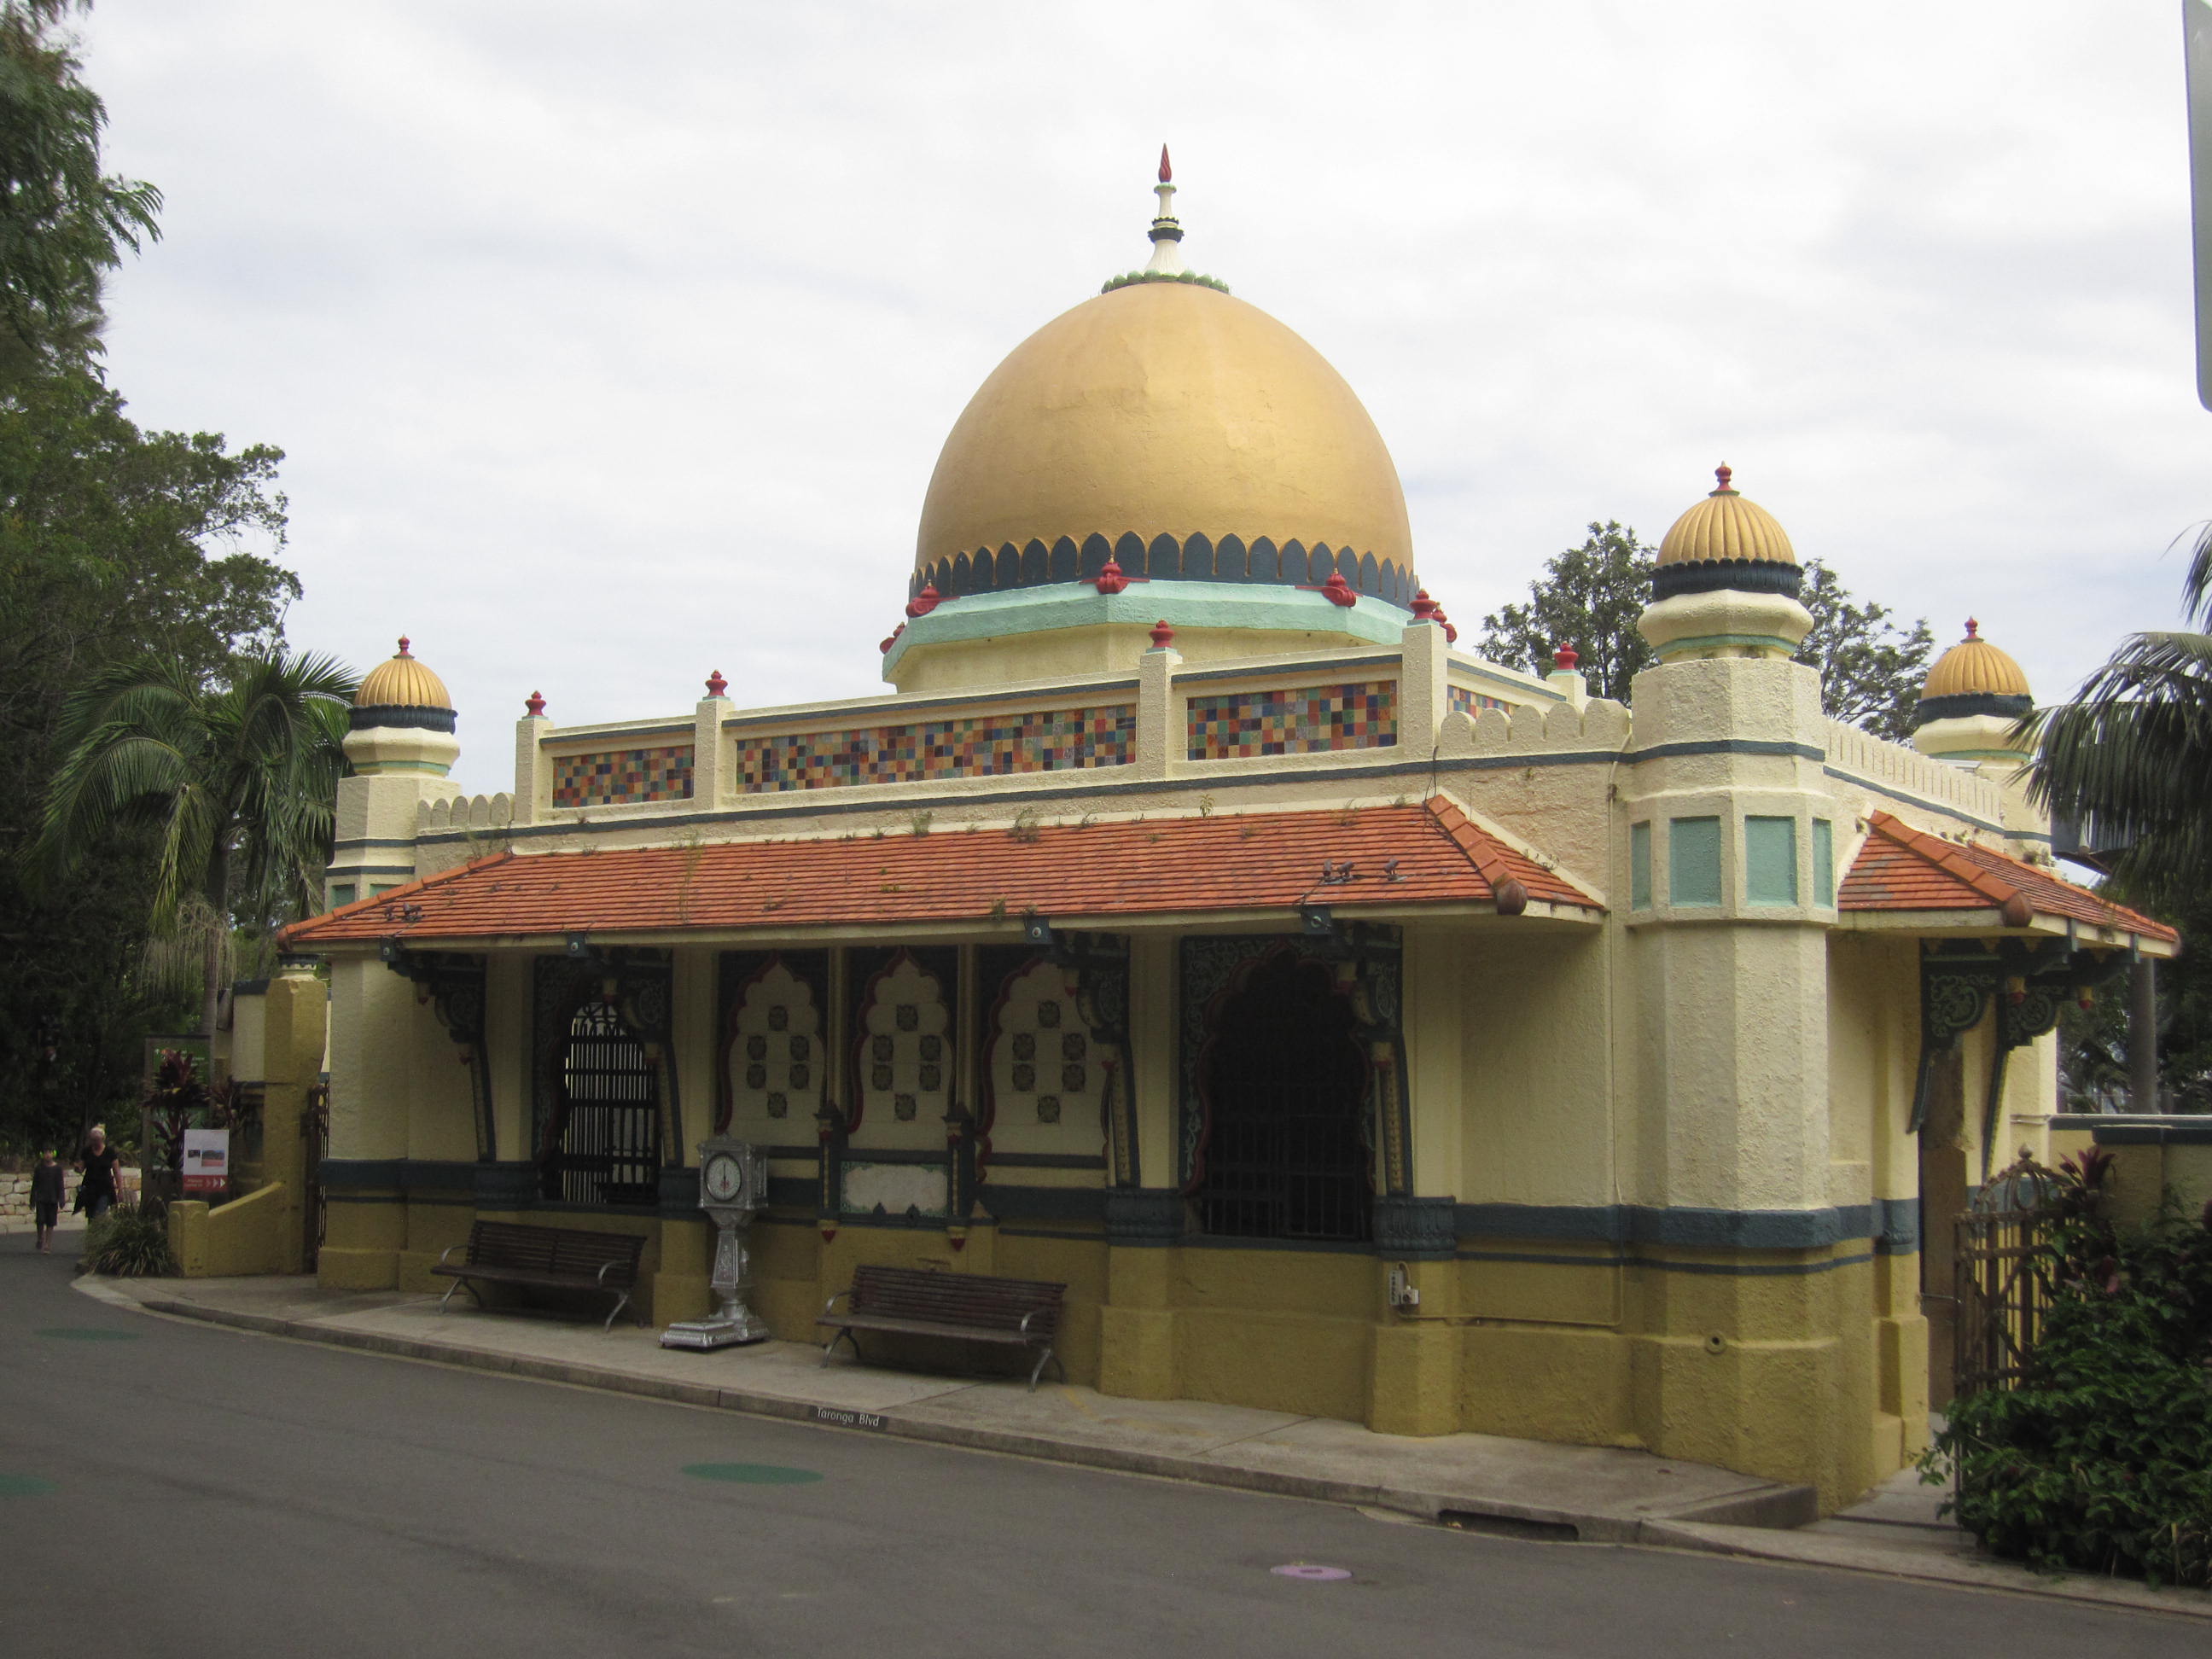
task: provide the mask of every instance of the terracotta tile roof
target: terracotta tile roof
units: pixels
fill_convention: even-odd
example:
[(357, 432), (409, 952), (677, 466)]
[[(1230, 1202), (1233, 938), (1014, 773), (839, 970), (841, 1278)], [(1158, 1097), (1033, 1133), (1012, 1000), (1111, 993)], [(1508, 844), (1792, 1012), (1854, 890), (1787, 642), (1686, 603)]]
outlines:
[(1954, 842), (1914, 829), (1889, 814), (1878, 812), (1871, 818), (1871, 831), (1840, 887), (1838, 907), (1844, 911), (2002, 910), (2013, 904), (2021, 927), (2030, 915), (2063, 918), (2172, 943), (2179, 941), (2177, 931), (2039, 868), (1980, 846)]
[[(1048, 826), (1019, 836), (1004, 829), (533, 854), (499, 854), (353, 903), (285, 930), (284, 948), (301, 951), (348, 941), (549, 936), (571, 931), (629, 933), (939, 921), (961, 924), (1032, 912), (1060, 921), (1173, 912), (1291, 908), (1308, 901), (1348, 911), (1368, 906), (1494, 902), (1507, 878), (1519, 882), (1530, 901), (1602, 910), (1595, 899), (1474, 825), (1454, 805), (1440, 798), (1420, 805)], [(1323, 884), (1323, 864), (1350, 865), (1350, 880)]]

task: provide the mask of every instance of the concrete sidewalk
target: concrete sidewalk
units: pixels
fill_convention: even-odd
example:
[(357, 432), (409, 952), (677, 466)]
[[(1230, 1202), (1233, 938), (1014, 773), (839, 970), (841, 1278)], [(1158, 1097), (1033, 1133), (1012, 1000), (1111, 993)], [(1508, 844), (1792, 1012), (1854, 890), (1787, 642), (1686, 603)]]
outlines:
[(1942, 1494), (1901, 1474), (1845, 1514), (1814, 1523), (1810, 1491), (1636, 1450), (1565, 1445), (1472, 1434), (1419, 1439), (1378, 1434), (1352, 1423), (1204, 1402), (1132, 1401), (1071, 1385), (942, 1376), (861, 1365), (841, 1355), (825, 1369), (814, 1346), (779, 1341), (708, 1353), (659, 1348), (656, 1332), (522, 1312), (478, 1312), (460, 1297), (442, 1315), (432, 1297), (406, 1292), (324, 1292), (312, 1279), (97, 1279), (83, 1277), (77, 1288), (105, 1303), (271, 1334), (706, 1407), (1148, 1475), (1360, 1506), (1386, 1516), (1558, 1541), (1635, 1543), (1729, 1553), (2212, 1619), (2212, 1595), (2100, 1578), (2041, 1576), (1990, 1559), (1936, 1513)]

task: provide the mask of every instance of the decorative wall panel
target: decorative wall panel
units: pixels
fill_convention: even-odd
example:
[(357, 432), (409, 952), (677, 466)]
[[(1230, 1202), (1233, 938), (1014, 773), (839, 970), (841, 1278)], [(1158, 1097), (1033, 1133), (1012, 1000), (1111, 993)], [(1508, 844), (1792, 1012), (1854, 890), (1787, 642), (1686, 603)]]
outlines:
[(1188, 756), (1195, 760), (1320, 752), (1390, 745), (1397, 741), (1397, 686), (1393, 679), (1256, 691), (1243, 690), (1189, 698), (1188, 719)]
[(1516, 705), (1456, 684), (1447, 687), (1448, 712), (1468, 714), (1471, 717), (1478, 716), (1482, 710), (1492, 708), (1510, 712)]
[(822, 1102), (827, 1058), (822, 1015), (813, 987), (776, 957), (738, 990), (730, 1012), (726, 1061), (731, 1111), (728, 1132), (747, 1139), (774, 1143), (803, 1140), (815, 1133), (814, 1117)]
[(689, 798), (692, 793), (694, 746), (687, 744), (661, 748), (605, 751), (553, 757), (553, 806), (582, 807)]
[(742, 791), (754, 793), (1118, 766), (1132, 760), (1135, 720), (1134, 706), (1125, 703), (1080, 708), (1010, 714), (830, 732), (738, 738), (735, 767)]

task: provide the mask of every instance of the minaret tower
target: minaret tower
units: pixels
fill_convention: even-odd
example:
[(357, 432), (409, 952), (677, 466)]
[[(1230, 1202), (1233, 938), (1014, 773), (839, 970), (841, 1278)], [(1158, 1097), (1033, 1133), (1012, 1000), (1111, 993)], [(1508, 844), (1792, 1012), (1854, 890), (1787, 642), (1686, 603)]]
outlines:
[(332, 906), (370, 896), (411, 879), (416, 872), (415, 842), (418, 805), (448, 799), (460, 793), (447, 778), (458, 753), (457, 716), (446, 686), (434, 672), (410, 654), (409, 639), (401, 636), (397, 654), (368, 673), (356, 692), (343, 747), (354, 774), (340, 781), (337, 797), (334, 855), (326, 878), (326, 898)]
[(1931, 757), (1980, 774), (2002, 790), (2006, 830), (2040, 844), (2049, 835), (2048, 818), (2029, 799), (2023, 771), (2033, 757), (2033, 745), (2020, 727), (2034, 708), (2029, 682), (2015, 659), (1979, 635), (1978, 619), (1968, 618), (1964, 638), (1941, 655), (1927, 675), (1915, 717), (1912, 744)]
[(1179, 275), (1188, 269), (1182, 257), (1179, 246), (1183, 232), (1171, 209), (1175, 188), (1168, 147), (1163, 144), (1155, 191), (1159, 207), (1148, 233), (1155, 248), (1146, 269), (1148, 273), (1166, 276)]

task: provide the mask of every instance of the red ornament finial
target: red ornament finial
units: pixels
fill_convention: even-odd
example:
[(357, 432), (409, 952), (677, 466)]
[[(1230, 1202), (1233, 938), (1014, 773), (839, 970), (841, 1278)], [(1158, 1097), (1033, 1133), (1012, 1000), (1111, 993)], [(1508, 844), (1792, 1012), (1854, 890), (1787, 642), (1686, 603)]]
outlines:
[(1348, 608), (1357, 605), (1358, 596), (1347, 585), (1340, 570), (1333, 570), (1322, 589), (1324, 597), (1337, 606)]
[(916, 618), (930, 614), (942, 601), (942, 596), (932, 582), (927, 584), (919, 594), (906, 606), (906, 616), (910, 618)]
[(1158, 621), (1150, 631), (1150, 637), (1154, 649), (1167, 649), (1175, 637), (1175, 630), (1164, 617)]
[(892, 634), (879, 642), (879, 652), (888, 654), (904, 631), (905, 623), (902, 622), (895, 629)]
[(1732, 469), (1727, 463), (1723, 463), (1714, 470), (1718, 488), (1712, 493), (1717, 495), (1735, 493), (1732, 489)]
[(1117, 561), (1110, 556), (1095, 580), (1095, 586), (1101, 594), (1109, 595), (1118, 593), (1125, 590), (1128, 584), (1128, 580)]
[(1455, 626), (1452, 624), (1443, 608), (1439, 605), (1435, 611), (1431, 619), (1443, 628), (1448, 645), (1455, 643), (1458, 636)]
[(1970, 617), (1966, 623), (1966, 636), (1968, 641), (1978, 640), (1978, 619)]
[(1162, 149), (1158, 173), (1158, 181), (1164, 184), (1170, 182), (1172, 176), (1168, 147), (1164, 143)]
[(526, 701), (526, 709), (530, 718), (538, 718), (543, 716), (546, 703), (540, 692), (534, 690)]
[(408, 636), (403, 635), (398, 638), (398, 657), (405, 658), (409, 656), (410, 641)]
[(1417, 591), (1411, 605), (1412, 613), (1417, 620), (1433, 620), (1440, 608), (1425, 589), (1422, 588)]
[(1553, 661), (1554, 670), (1558, 672), (1574, 672), (1579, 659), (1579, 654), (1570, 643), (1561, 642), (1554, 651)]
[(705, 683), (708, 696), (713, 698), (721, 698), (726, 690), (728, 683), (718, 669), (712, 672)]

